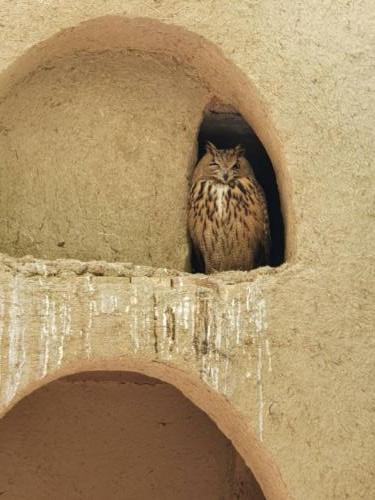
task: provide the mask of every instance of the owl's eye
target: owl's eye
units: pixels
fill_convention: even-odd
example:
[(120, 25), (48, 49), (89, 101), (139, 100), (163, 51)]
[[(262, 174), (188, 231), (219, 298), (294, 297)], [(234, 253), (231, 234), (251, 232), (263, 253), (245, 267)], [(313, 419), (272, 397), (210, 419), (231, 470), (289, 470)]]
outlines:
[(239, 163), (237, 163), (233, 165), (232, 169), (235, 171), (239, 171), (240, 167)]
[(213, 162), (212, 162), (208, 165), (213, 169), (218, 167), (217, 163)]

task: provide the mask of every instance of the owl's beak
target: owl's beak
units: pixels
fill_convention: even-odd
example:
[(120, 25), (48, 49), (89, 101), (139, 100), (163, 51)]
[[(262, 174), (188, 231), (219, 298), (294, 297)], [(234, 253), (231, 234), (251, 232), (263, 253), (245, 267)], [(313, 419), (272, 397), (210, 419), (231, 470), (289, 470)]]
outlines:
[(228, 173), (224, 173), (223, 176), (223, 180), (226, 182), (228, 179)]

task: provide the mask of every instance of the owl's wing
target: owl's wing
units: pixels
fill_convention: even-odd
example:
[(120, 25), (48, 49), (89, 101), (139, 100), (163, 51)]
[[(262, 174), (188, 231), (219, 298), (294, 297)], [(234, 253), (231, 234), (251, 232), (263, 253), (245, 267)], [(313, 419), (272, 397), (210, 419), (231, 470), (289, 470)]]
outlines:
[(263, 237), (260, 243), (259, 254), (257, 260), (259, 260), (259, 265), (265, 265), (270, 264), (271, 235), (270, 230), (268, 210), (265, 196), (262, 188), (256, 181), (256, 187), (258, 202), (262, 212), (263, 218)]

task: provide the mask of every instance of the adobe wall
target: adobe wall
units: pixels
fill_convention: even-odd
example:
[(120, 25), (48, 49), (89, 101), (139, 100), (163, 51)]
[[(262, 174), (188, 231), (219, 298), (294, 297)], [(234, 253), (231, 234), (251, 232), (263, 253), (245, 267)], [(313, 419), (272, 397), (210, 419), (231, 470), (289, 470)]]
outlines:
[[(267, 498), (315, 499), (368, 498), (374, 497), (373, 371), (373, 243), (374, 191), (370, 166), (374, 156), (372, 87), (373, 58), (370, 2), (346, 3), (323, 0), (317, 10), (315, 2), (235, 2), (230, 9), (223, 2), (141, 1), (65, 2), (63, 6), (49, 0), (41, 2), (2, 2), (0, 76), (1, 165), (0, 169), (1, 251), (20, 258), (26, 253), (51, 260), (2, 257), (0, 264), (0, 382), (0, 411), (4, 413), (33, 390), (54, 379), (83, 370), (136, 370), (172, 383), (213, 419), (252, 469)], [(279, 268), (206, 277), (186, 274), (187, 237), (182, 228), (186, 179), (194, 159), (196, 131), (204, 108), (214, 95), (237, 109), (249, 122), (269, 152), (276, 172), (286, 224), (287, 263)], [(132, 194), (146, 184), (149, 190), (161, 176), (164, 182), (155, 213), (147, 190), (142, 201), (149, 212), (147, 239), (142, 240), (133, 203), (117, 213), (127, 179)], [(128, 260), (148, 267), (100, 262), (52, 261), (57, 258)], [(144, 184), (138, 176), (138, 157), (152, 174)], [(66, 172), (61, 169), (62, 158), (77, 167)], [(143, 75), (141, 100), (134, 75)], [(162, 87), (168, 90), (169, 102), (155, 91)], [(129, 176), (118, 172), (117, 164), (129, 168)], [(165, 212), (171, 205), (177, 208), (166, 221)], [(37, 191), (36, 204), (25, 194)], [(120, 129), (125, 122), (130, 135)], [(109, 176), (102, 175), (104, 162)], [(48, 207), (41, 218), (41, 205)]]

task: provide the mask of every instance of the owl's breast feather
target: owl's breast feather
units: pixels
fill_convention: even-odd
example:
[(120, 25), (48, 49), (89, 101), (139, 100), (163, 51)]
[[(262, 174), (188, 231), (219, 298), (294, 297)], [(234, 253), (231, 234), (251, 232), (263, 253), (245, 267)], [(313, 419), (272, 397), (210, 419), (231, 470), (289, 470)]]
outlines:
[(228, 185), (217, 183), (213, 186), (213, 191), (216, 198), (217, 210), (216, 214), (215, 214), (218, 218), (222, 218), (225, 214), (227, 206), (228, 206), (227, 201), (227, 195), (230, 188)]

